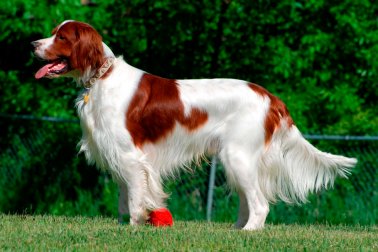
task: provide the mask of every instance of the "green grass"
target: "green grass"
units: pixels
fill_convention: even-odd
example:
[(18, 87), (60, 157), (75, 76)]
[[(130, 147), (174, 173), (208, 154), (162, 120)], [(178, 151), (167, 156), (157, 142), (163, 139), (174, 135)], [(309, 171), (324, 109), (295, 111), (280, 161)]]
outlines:
[(322, 251), (378, 251), (378, 226), (304, 225), (267, 225), (264, 230), (251, 232), (232, 229), (232, 223), (181, 222), (176, 222), (172, 228), (157, 228), (150, 226), (132, 227), (128, 225), (119, 225), (115, 219), (109, 218), (67, 217), (45, 216), (11, 215), (0, 214), (0, 251), (45, 251), (49, 250), (86, 251), (173, 251), (246, 251), (257, 250), (281, 251), (285, 250), (294, 251), (313, 250)]

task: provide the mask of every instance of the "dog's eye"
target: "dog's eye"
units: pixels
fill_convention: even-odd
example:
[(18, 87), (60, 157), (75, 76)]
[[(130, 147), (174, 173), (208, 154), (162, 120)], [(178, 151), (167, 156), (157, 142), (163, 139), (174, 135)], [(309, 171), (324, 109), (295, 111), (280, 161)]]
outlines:
[(61, 35), (58, 35), (58, 39), (61, 40), (65, 40), (65, 37)]

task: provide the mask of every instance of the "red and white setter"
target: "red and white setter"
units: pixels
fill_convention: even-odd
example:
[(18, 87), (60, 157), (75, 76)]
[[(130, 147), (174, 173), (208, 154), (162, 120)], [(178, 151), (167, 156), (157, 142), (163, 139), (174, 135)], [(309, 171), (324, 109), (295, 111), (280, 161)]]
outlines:
[(83, 132), (80, 149), (85, 155), (89, 163), (96, 163), (98, 167), (108, 170), (121, 188), (121, 203), (126, 199), (125, 207), (130, 215), (130, 223), (134, 225), (146, 223), (150, 212), (155, 209), (164, 207), (166, 196), (162, 187), (162, 178), (171, 175), (192, 161), (201, 158), (205, 155), (218, 155), (224, 165), (229, 185), (237, 191), (240, 199), (240, 207), (236, 227), (251, 230), (262, 228), (269, 210), (269, 203), (280, 199), (286, 202), (304, 202), (308, 193), (332, 185), (337, 176), (345, 177), (356, 163), (356, 159), (321, 152), (304, 139), (295, 125), (284, 103), (261, 86), (241, 80), (231, 79), (195, 79), (179, 80), (162, 78), (145, 72), (127, 64), (122, 57), (115, 57), (109, 47), (103, 43), (100, 35), (93, 27), (85, 23), (68, 20), (53, 29), (51, 37), (32, 42), (35, 48), (35, 55), (49, 63), (35, 73), (37, 79), (44, 77), (51, 78), (64, 76), (73, 78), (85, 88), (77, 100), (77, 108)]

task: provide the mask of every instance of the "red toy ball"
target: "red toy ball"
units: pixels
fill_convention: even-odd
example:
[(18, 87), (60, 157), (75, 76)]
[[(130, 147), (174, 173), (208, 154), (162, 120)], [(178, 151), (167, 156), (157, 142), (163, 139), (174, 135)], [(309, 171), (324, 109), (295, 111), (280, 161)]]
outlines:
[(157, 227), (166, 226), (172, 226), (173, 224), (173, 219), (171, 214), (169, 210), (165, 208), (159, 208), (161, 209), (156, 209), (151, 212), (150, 214), (150, 218), (148, 222), (152, 225)]

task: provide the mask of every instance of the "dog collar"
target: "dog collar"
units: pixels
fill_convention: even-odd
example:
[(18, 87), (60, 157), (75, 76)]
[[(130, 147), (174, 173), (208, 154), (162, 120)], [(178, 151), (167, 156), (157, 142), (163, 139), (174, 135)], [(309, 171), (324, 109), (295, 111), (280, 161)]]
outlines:
[(116, 59), (112, 57), (108, 57), (110, 58), (107, 58), (103, 65), (97, 70), (96, 74), (92, 77), (86, 82), (84, 83), (84, 87), (87, 89), (91, 88), (95, 82), (99, 79), (104, 76), (104, 75), (110, 68), (113, 64), (115, 60)]

